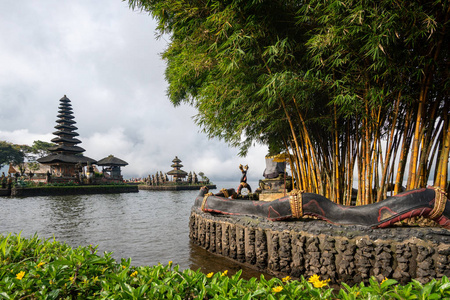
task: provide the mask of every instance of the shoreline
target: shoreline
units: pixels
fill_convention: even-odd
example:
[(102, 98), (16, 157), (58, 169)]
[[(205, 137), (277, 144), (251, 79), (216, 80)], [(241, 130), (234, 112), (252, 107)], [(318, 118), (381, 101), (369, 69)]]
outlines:
[(94, 185), (89, 185), (85, 186), (61, 186), (43, 187), (21, 188), (4, 189), (0, 189), (0, 196), (13, 197), (24, 197), (43, 196), (66, 195), (73, 195), (96, 194), (101, 194), (124, 193), (133, 193), (139, 191), (137, 186), (129, 185), (102, 185), (98, 186)]
[(198, 190), (202, 187), (205, 186), (209, 189), (216, 189), (216, 185), (215, 184), (205, 185), (202, 184), (198, 185), (161, 185), (157, 186), (143, 185), (138, 185), (138, 189), (140, 190), (161, 191), (172, 191), (191, 190)]

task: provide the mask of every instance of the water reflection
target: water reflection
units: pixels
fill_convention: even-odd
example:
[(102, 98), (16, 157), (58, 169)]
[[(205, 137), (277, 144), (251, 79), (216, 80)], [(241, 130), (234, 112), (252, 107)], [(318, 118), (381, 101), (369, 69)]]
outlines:
[[(189, 217), (192, 204), (199, 191), (167, 191), (163, 192), (149, 191), (140, 191), (139, 193), (123, 194), (90, 195), (17, 198), (0, 198), (0, 205), (3, 216), (0, 220), (0, 233), (5, 234), (22, 232), (22, 236), (30, 236), (36, 233), (42, 238), (50, 238), (54, 236), (58, 241), (65, 242), (74, 247), (91, 245), (98, 245), (98, 253), (113, 252), (113, 257), (118, 260), (132, 257), (132, 265), (154, 265), (158, 263), (166, 264), (170, 261), (180, 265), (181, 269), (200, 269), (204, 272), (218, 272), (226, 270), (231, 274), (239, 270), (242, 266), (222, 257), (213, 255), (201, 248), (190, 243), (189, 236)], [(244, 267), (244, 278), (255, 276), (259, 277), (260, 273)]]

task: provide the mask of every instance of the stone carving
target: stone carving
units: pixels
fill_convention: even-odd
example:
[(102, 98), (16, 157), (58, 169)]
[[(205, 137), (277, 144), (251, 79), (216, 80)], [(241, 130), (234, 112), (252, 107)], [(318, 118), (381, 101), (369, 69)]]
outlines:
[(208, 193), (208, 189), (203, 187), (193, 205), (205, 212), (239, 215), (251, 215), (265, 217), (272, 221), (277, 221), (289, 219), (300, 219), (306, 216), (315, 217), (335, 224), (352, 225), (361, 225), (376, 228), (387, 227), (399, 221), (417, 216), (421, 216), (433, 220), (445, 228), (450, 229), (450, 208), (446, 195), (442, 190), (432, 187), (413, 190), (404, 192), (380, 202), (363, 206), (345, 206), (336, 204), (321, 195), (310, 193), (304, 193), (295, 191), (284, 197), (269, 202), (257, 201), (235, 200), (231, 201), (228, 197), (233, 195), (223, 188), (219, 196)]

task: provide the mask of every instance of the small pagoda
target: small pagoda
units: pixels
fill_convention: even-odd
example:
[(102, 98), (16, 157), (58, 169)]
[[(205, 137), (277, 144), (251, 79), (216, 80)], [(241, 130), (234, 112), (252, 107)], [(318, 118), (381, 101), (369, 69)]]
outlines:
[(181, 182), (188, 174), (188, 173), (180, 169), (184, 166), (181, 164), (181, 160), (176, 156), (174, 160), (172, 160), (173, 164), (171, 166), (173, 169), (171, 171), (167, 172), (167, 174), (173, 176), (173, 181), (177, 182)]
[(74, 126), (75, 123), (70, 100), (65, 94), (64, 97), (60, 99), (58, 114), (57, 124), (54, 128), (58, 130), (52, 133), (57, 136), (51, 140), (57, 145), (48, 149), (52, 153), (37, 160), (39, 163), (51, 166), (52, 174), (58, 177), (64, 177), (69, 178), (76, 177), (81, 172), (83, 167), (87, 165), (95, 164), (97, 160), (81, 155), (86, 150), (76, 145), (81, 143), (80, 139), (74, 138), (80, 134), (75, 132), (78, 128)]
[[(127, 165), (129, 164), (125, 161), (112, 155), (109, 155), (109, 156), (102, 159), (97, 162), (97, 166), (102, 166), (102, 173), (107, 177), (110, 179), (117, 180), (123, 180), (120, 167), (122, 167)], [(103, 168), (106, 166), (108, 168)]]

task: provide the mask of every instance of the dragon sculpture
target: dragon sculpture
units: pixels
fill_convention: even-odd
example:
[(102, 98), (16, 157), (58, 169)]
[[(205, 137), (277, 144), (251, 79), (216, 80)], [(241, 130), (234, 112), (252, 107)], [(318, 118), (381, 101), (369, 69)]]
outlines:
[(300, 219), (306, 216), (312, 216), (334, 224), (347, 225), (361, 225), (373, 228), (382, 228), (387, 227), (399, 221), (417, 216), (421, 216), (433, 220), (446, 229), (450, 229), (450, 207), (446, 193), (441, 189), (434, 187), (429, 187), (407, 191), (388, 198), (380, 202), (359, 206), (345, 206), (336, 204), (325, 197), (317, 194), (298, 191), (294, 190), (284, 197), (269, 202), (261, 201), (237, 200), (228, 198), (229, 195), (233, 195), (234, 189), (227, 190), (223, 189), (216, 196), (209, 192), (207, 188), (203, 187), (196, 199), (194, 206), (204, 212), (233, 215), (247, 215), (265, 217), (272, 221), (277, 221), (291, 219)]

